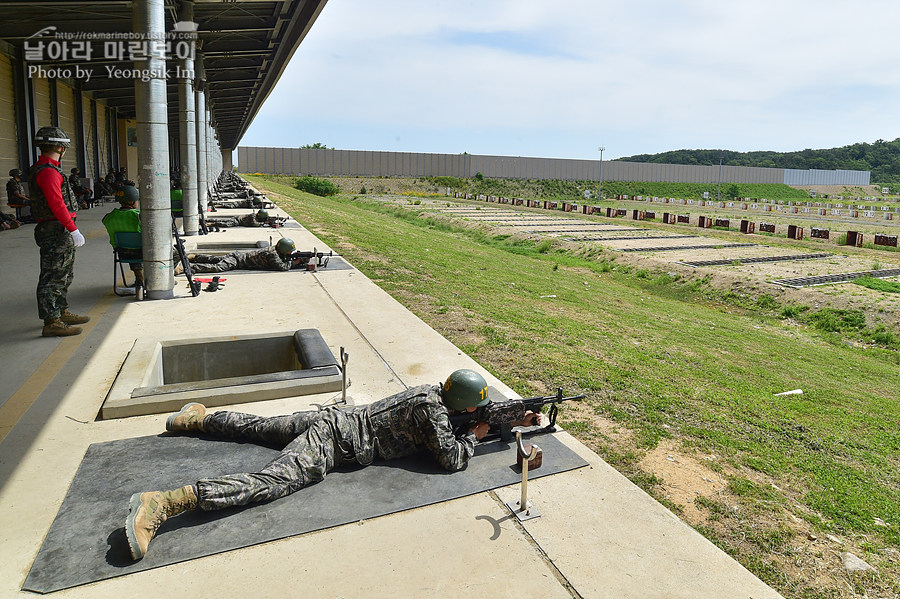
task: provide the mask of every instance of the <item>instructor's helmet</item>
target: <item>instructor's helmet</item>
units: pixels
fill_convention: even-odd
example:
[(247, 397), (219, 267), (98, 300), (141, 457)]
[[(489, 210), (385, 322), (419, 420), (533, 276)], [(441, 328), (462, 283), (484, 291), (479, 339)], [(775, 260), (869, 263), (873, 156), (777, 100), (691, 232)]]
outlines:
[(122, 204), (128, 204), (139, 201), (139, 192), (134, 185), (126, 185), (122, 188), (117, 190), (115, 194), (116, 199)]
[(490, 403), (487, 383), (481, 374), (469, 369), (461, 369), (453, 372), (447, 379), (442, 388), (442, 398), (445, 405), (450, 409), (456, 411), (462, 411), (470, 407), (480, 407)]
[(11, 169), (9, 172), (9, 176), (12, 177), (22, 177), (22, 172), (20, 169), (16, 168), (15, 169)]
[(287, 256), (291, 254), (295, 251), (296, 246), (293, 240), (289, 238), (281, 238), (276, 244), (275, 248), (277, 253), (281, 254), (283, 256)]
[(268, 213), (265, 209), (260, 209), (256, 214), (254, 219), (258, 222), (265, 222), (269, 217)]
[(61, 146), (66, 148), (70, 147), (70, 138), (60, 127), (46, 126), (40, 128), (36, 133), (34, 139), (34, 143), (39, 146)]

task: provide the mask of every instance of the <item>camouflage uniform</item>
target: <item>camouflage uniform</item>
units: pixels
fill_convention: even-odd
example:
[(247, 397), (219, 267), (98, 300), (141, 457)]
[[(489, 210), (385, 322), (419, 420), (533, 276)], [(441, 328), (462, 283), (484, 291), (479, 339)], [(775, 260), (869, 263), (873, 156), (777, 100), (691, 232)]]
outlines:
[(238, 226), (247, 227), (258, 227), (264, 224), (257, 221), (255, 215), (251, 213), (246, 215), (229, 217), (225, 217), (207, 218), (207, 224), (228, 227), (234, 227)]
[(204, 254), (197, 254), (190, 260), (192, 271), (196, 273), (219, 273), (237, 269), (248, 270), (288, 271), (291, 267), (291, 260), (284, 260), (273, 247), (241, 252), (232, 252), (223, 256)]
[(39, 317), (44, 320), (60, 317), (61, 313), (67, 309), (67, 291), (72, 282), (74, 273), (75, 247), (72, 236), (62, 223), (55, 219), (43, 191), (36, 181), (38, 173), (45, 168), (52, 168), (58, 172), (62, 178), (61, 187), (62, 198), (67, 210), (71, 213), (77, 212), (77, 205), (65, 177), (60, 169), (52, 164), (39, 162), (32, 167), (29, 174), (30, 203), (33, 215), (38, 221), (34, 231), (34, 239), (40, 250), (40, 273), (36, 292)]
[(205, 416), (202, 430), (211, 436), (248, 441), (283, 447), (281, 454), (256, 473), (233, 474), (198, 481), (196, 485), (200, 508), (208, 511), (279, 498), (322, 480), (328, 472), (345, 463), (370, 464), (375, 458), (392, 459), (428, 451), (448, 472), (464, 469), (474, 452), (475, 433), (454, 434), (447, 409), (441, 401), (440, 387), (425, 385), (409, 389), (369, 405), (347, 409), (329, 408), (319, 412), (298, 412), (291, 415), (268, 418), (232, 412), (219, 412)]
[(258, 208), (263, 207), (263, 203), (252, 199), (242, 199), (240, 200), (222, 200), (213, 202), (214, 206), (218, 208), (230, 209), (243, 208)]

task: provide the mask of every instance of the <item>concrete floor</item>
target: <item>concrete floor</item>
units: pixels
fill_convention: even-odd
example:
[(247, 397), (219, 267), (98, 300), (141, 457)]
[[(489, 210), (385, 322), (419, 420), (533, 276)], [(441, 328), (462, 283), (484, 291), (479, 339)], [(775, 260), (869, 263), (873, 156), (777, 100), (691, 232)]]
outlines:
[[(182, 276), (177, 278), (176, 299), (141, 303), (112, 295), (111, 250), (99, 219), (113, 207), (108, 205), (80, 213), (78, 223), (88, 242), (77, 254), (75, 280), (69, 295), (71, 309), (93, 316), (83, 335), (65, 339), (41, 338), (34, 297), (39, 261), (30, 226), (0, 234), (0, 296), (5, 315), (0, 336), (4, 359), (0, 385), (0, 597), (33, 596), (20, 589), (89, 444), (156, 434), (164, 429), (165, 414), (101, 421), (97, 415), (116, 374), (137, 337), (208, 336), (318, 328), (336, 356), (341, 345), (349, 352), (350, 396), (355, 404), (366, 403), (416, 384), (437, 383), (458, 367), (480, 369), (492, 385), (511, 396), (511, 391), (356, 270), (279, 273), (228, 273), (225, 289), (191, 298)], [(54, 593), (62, 597), (155, 596), (166, 592), (195, 597), (447, 597), (478, 593), (498, 597), (767, 598), (777, 594), (566, 433), (558, 436), (590, 463), (590, 467), (533, 481), (528, 494), (543, 516), (520, 525), (502, 503), (518, 498), (517, 486), (104, 581)], [(303, 228), (232, 229), (187, 241), (255, 241), (283, 235), (293, 237), (299, 249), (331, 249)], [(230, 407), (265, 415), (283, 414), (335, 399), (339, 392), (265, 401)]]

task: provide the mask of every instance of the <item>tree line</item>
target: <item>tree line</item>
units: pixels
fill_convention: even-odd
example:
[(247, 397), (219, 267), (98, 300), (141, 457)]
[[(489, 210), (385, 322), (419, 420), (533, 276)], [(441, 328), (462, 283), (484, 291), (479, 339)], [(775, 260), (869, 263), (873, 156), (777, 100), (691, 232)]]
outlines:
[(891, 141), (877, 140), (873, 143), (862, 142), (831, 149), (808, 149), (792, 152), (759, 151), (751, 152), (740, 152), (714, 149), (678, 150), (654, 154), (642, 154), (616, 159), (621, 161), (712, 166), (718, 165), (721, 159), (723, 165), (732, 166), (760, 167), (794, 169), (850, 170), (871, 171), (871, 183), (881, 185), (900, 184), (900, 138)]

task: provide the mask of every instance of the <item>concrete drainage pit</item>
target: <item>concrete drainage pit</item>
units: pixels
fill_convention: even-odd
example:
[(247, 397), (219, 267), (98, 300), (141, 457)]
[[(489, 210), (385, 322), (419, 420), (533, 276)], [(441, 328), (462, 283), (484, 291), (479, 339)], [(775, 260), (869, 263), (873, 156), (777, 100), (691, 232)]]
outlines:
[(294, 332), (267, 333), (201, 338), (162, 339), (152, 338), (138, 338), (127, 357), (101, 409), (100, 418), (105, 419), (173, 412), (190, 402), (198, 402), (210, 407), (337, 391), (343, 389), (340, 365), (317, 329), (302, 329)]
[(190, 250), (191, 253), (206, 254), (225, 254), (237, 251), (250, 251), (265, 248), (270, 246), (269, 240), (261, 240), (256, 242), (225, 241), (219, 242), (197, 242), (194, 250)]

